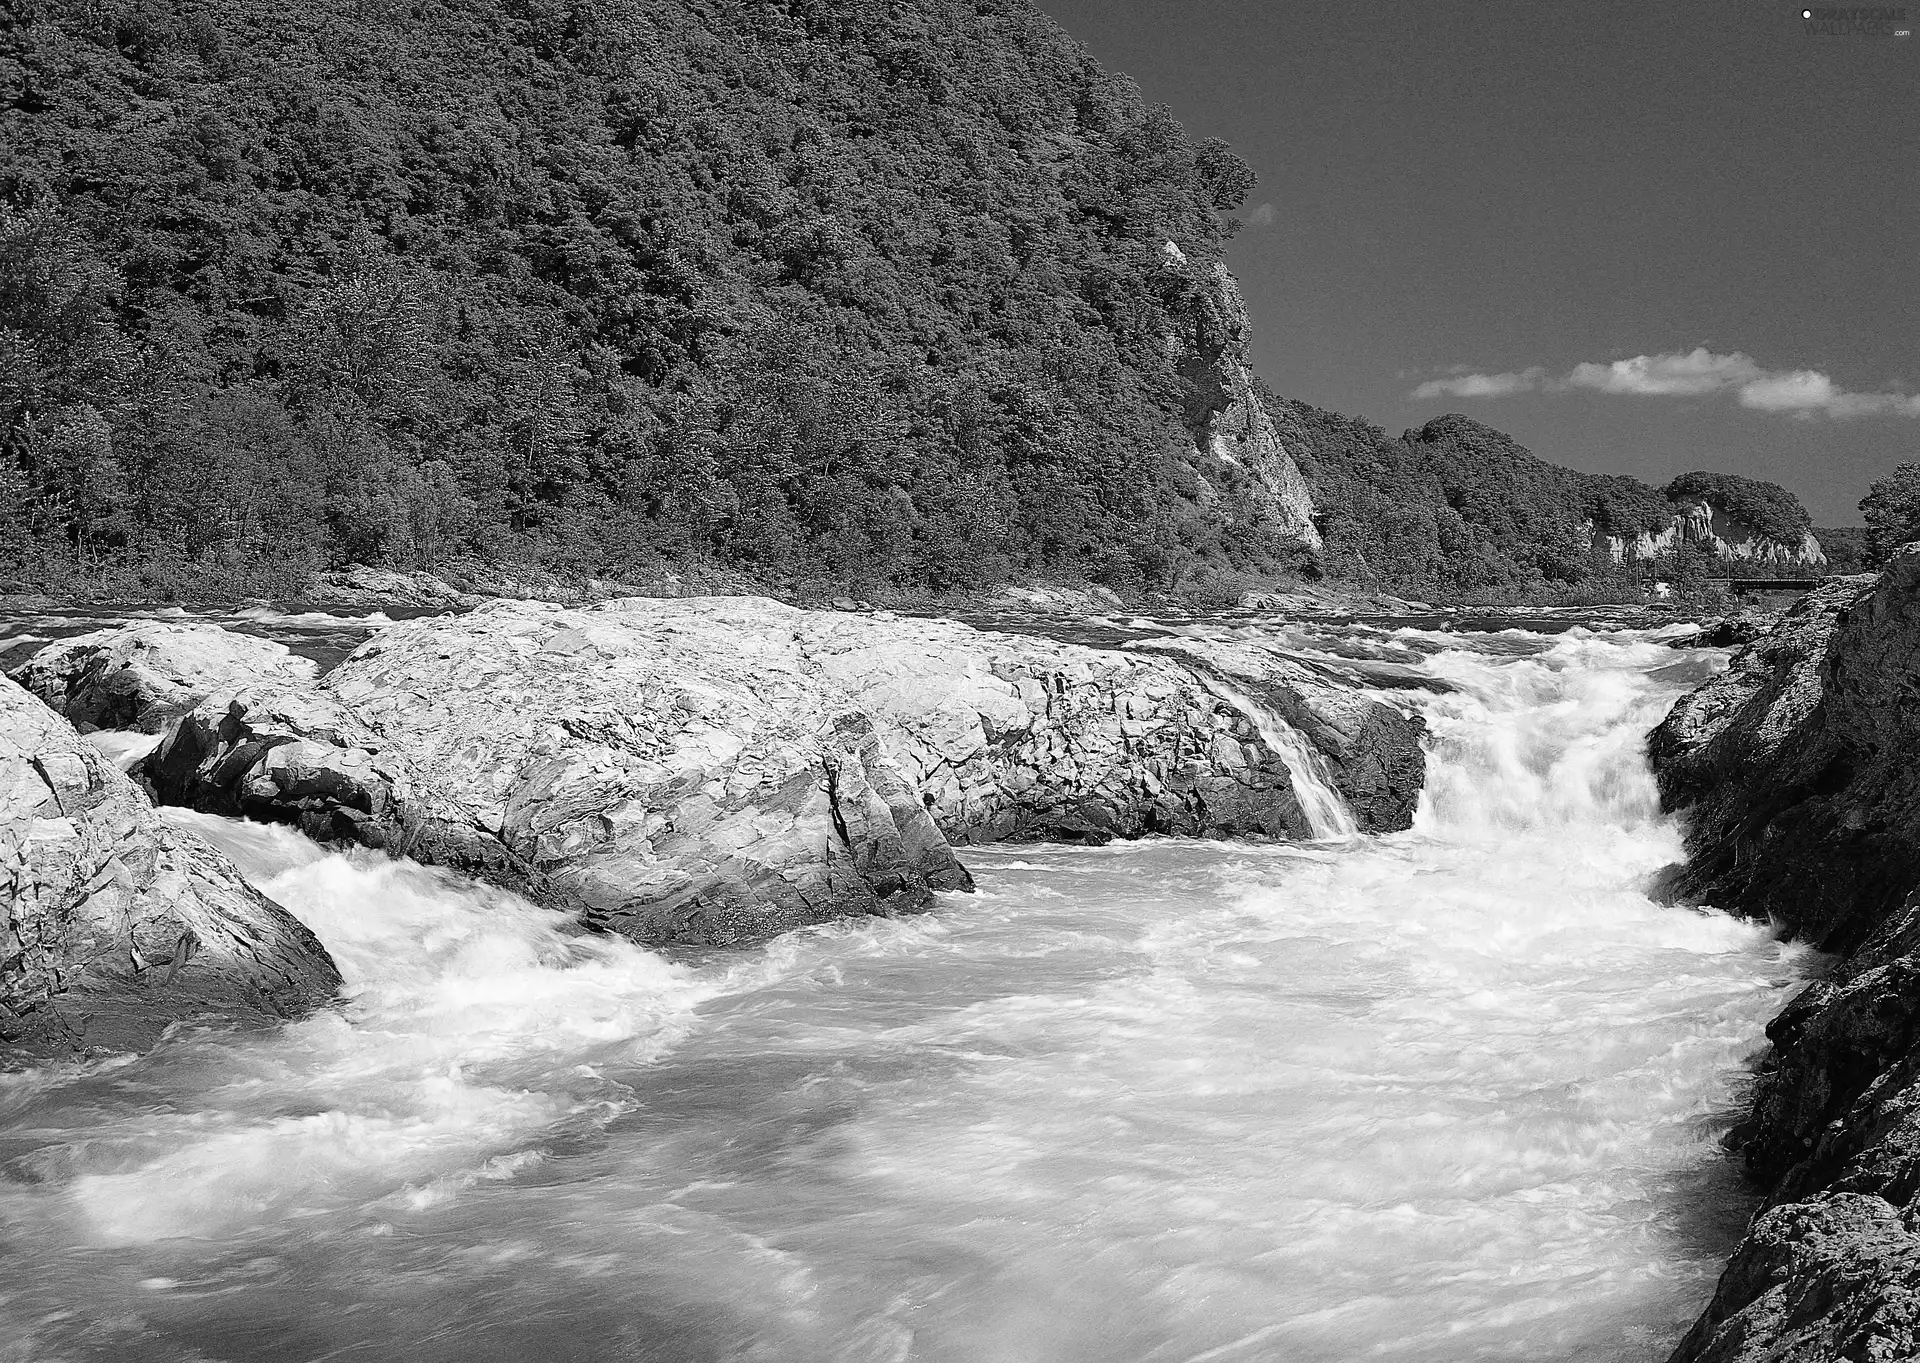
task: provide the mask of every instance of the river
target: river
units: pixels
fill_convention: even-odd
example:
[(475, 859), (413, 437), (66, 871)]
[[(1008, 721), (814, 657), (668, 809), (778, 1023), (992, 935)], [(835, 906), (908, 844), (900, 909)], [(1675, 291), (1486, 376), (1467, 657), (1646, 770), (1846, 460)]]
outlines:
[(348, 981), (346, 1005), (269, 1035), (179, 1035), (147, 1057), (0, 1076), (0, 1359), (3, 1363), (570, 1360), (1000, 1363), (1406, 1360), (1660, 1360), (1699, 1310), (1752, 1204), (1716, 1143), (1740, 1100), (1744, 1065), (1807, 960), (1752, 923), (1649, 901), (1641, 889), (1680, 849), (1642, 756), (1645, 730), (1721, 661), (1635, 630), (1538, 625), (1448, 632), (1429, 622), (1340, 625), (1346, 655), (1398, 658), (1395, 698), (1423, 709), (1432, 728), (1429, 781), (1411, 832), (1285, 846), (1182, 841), (968, 850), (980, 893), (945, 897), (924, 917), (839, 923), (738, 953), (661, 953), (574, 932), (556, 915), (441, 872), (311, 845), (288, 831), (175, 811), (323, 938)]

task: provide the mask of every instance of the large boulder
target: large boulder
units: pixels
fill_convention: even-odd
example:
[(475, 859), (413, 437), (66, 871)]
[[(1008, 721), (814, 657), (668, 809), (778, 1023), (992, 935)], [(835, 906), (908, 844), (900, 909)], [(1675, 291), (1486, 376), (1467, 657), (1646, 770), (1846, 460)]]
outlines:
[(922, 909), (935, 889), (969, 889), (971, 882), (866, 714), (795, 646), (794, 609), (763, 601), (748, 616), (667, 602), (629, 601), (577, 610), (540, 603), (496, 601), (467, 614), (387, 627), (326, 679), (323, 688), (412, 773), (416, 786), (443, 797), (543, 877), (535, 893), (577, 908), (590, 924), (648, 942), (735, 942), (849, 914)]
[(51, 644), (11, 671), (12, 678), (84, 732), (99, 729), (160, 733), (209, 696), (263, 683), (291, 687), (311, 685), (318, 677), (315, 663), (292, 654), (284, 645), (205, 624), (144, 621), (78, 636)]
[(981, 631), (956, 622), (801, 610), (762, 598), (622, 599), (581, 608), (503, 599), (462, 615), (389, 625), (317, 685), (278, 678), (207, 696), (177, 720), (141, 771), (164, 800), (296, 824), (316, 838), (347, 839), (475, 873), (644, 942), (735, 943), (844, 914), (923, 908), (933, 891), (970, 885), (951, 844), (1012, 839), (1104, 840), (1153, 833), (1293, 837), (1407, 826), (1423, 773), (1417, 720), (1255, 649), (1133, 652)]
[(330, 999), (341, 981), (323, 946), (299, 921), (247, 885), (223, 856), (196, 838), (168, 826), (133, 784), (46, 705), (10, 681), (0, 680), (0, 882), (8, 907), (6, 940), (0, 952), (0, 1046), (15, 1057), (145, 1048), (175, 1021), (264, 1022), (291, 1016)]

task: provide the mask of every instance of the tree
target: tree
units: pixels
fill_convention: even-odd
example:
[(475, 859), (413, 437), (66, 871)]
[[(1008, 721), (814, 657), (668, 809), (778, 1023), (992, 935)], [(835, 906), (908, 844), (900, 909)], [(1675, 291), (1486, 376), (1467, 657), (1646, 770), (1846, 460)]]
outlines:
[(1906, 463), (1900, 465), (1889, 475), (1873, 483), (1860, 505), (1865, 521), (1865, 561), (1872, 566), (1884, 564), (1898, 546), (1920, 539), (1920, 464)]

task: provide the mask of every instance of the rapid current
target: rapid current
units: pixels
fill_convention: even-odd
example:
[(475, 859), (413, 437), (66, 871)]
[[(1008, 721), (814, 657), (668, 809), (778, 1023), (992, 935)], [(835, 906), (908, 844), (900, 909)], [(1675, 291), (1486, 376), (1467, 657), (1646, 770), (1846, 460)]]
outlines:
[(924, 917), (837, 923), (737, 953), (663, 953), (573, 932), (558, 916), (436, 870), (313, 846), (287, 830), (174, 812), (319, 933), (347, 978), (345, 1005), (271, 1034), (176, 1036), (147, 1057), (0, 1076), (0, 1359), (7, 1363), (561, 1362), (758, 1363), (1246, 1363), (1253, 1360), (1659, 1360), (1701, 1307), (1751, 1205), (1719, 1145), (1763, 1026), (1805, 967), (1759, 925), (1648, 900), (1642, 887), (1680, 851), (1645, 764), (1643, 736), (1675, 698), (1721, 662), (1646, 632), (1559, 620), (1498, 632), (1359, 622), (1336, 631), (1346, 652), (1402, 658), (1398, 702), (1421, 707), (1431, 727), (1429, 783), (1411, 832), (1274, 846), (1175, 840), (969, 850), (979, 894), (946, 896)]

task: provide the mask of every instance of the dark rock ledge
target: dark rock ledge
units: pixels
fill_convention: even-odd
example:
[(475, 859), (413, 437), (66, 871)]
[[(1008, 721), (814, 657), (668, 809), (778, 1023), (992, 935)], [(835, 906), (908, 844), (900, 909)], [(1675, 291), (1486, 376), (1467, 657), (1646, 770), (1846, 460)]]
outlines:
[(1766, 1196), (1702, 1317), (1672, 1356), (1677, 1363), (1800, 1363), (1920, 1358), (1920, 892), (1920, 546), (1908, 546), (1881, 576), (1837, 579), (1813, 593), (1734, 659), (1729, 671), (1683, 700), (1650, 739), (1664, 800), (1688, 817), (1687, 863), (1671, 879), (1675, 896), (1759, 916), (1839, 957), (1830, 975), (1806, 988), (1774, 1020), (1748, 1115), (1729, 1136)]

